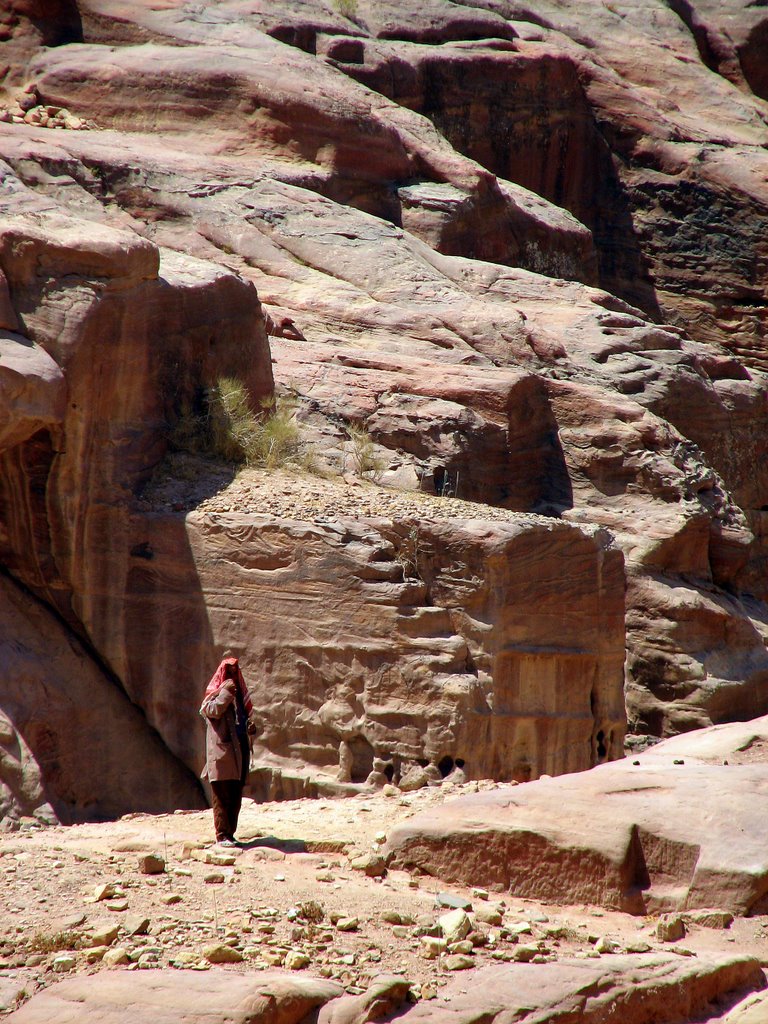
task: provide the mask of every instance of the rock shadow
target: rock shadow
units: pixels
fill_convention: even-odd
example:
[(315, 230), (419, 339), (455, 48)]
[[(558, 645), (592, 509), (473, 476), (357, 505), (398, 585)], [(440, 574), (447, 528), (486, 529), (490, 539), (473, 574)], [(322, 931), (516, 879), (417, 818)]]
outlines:
[(256, 837), (241, 842), (240, 846), (243, 850), (266, 849), (272, 849), (286, 854), (310, 852), (307, 845), (306, 841), (301, 839), (283, 839), (272, 836), (266, 836), (262, 837)]

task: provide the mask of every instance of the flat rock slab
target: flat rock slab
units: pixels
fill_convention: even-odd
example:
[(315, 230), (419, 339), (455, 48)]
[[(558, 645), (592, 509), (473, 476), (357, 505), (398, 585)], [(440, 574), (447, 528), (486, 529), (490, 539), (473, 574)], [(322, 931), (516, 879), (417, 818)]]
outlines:
[[(579, 1024), (600, 1024), (615, 1019), (616, 1007), (621, 1006), (621, 1024), (674, 1024), (699, 1019), (703, 1011), (716, 1013), (725, 1002), (765, 987), (765, 978), (758, 961), (750, 957), (714, 958), (682, 958), (674, 955), (652, 954), (639, 956), (614, 956), (597, 960), (566, 960), (539, 965), (509, 964), (485, 968), (450, 984), (438, 999), (409, 1008), (399, 1017), (407, 1024), (491, 1024), (515, 1021), (519, 1024), (545, 1024), (579, 1020)], [(382, 979), (367, 996), (350, 999), (337, 984), (312, 977), (297, 978), (276, 972), (245, 975), (215, 970), (199, 974), (164, 970), (149, 972), (116, 971), (69, 979), (41, 993), (6, 1019), (13, 1024), (183, 1024), (297, 1024), (322, 1005), (321, 1020), (337, 1024), (361, 1024), (370, 1019), (372, 1003), (387, 1011), (396, 1008), (404, 996), (402, 979)]]
[(669, 955), (618, 956), (593, 960), (570, 960), (541, 965), (515, 964), (485, 968), (450, 984), (439, 999), (420, 1003), (401, 1018), (409, 1024), (504, 1024), (566, 1024), (606, 1024), (611, 1020), (627, 1024), (681, 1024), (718, 1012), (718, 1004), (739, 992), (758, 989), (766, 984), (757, 960), (738, 957), (719, 961), (712, 959), (686, 959)]
[(724, 1024), (764, 1024), (768, 1019), (768, 992), (763, 991), (751, 994), (730, 1011), (722, 1020)]
[(8, 1012), (15, 1007), (25, 991), (28, 992), (35, 987), (34, 972), (28, 969), (0, 969), (0, 1015)]
[(343, 994), (343, 989), (330, 981), (309, 977), (295, 977), (277, 972), (252, 973), (247, 975), (213, 970), (197, 973), (186, 971), (158, 970), (143, 972), (114, 971), (69, 979), (37, 995), (7, 1019), (15, 1024), (165, 1024), (256, 1024), (296, 1024), (312, 1011)]
[(705, 763), (722, 764), (727, 761), (729, 765), (748, 763), (759, 763), (768, 765), (768, 715), (748, 721), (729, 723), (678, 735), (655, 745), (644, 752), (641, 756), (642, 763), (658, 760), (662, 763), (682, 759)]
[(768, 722), (760, 721), (704, 731), (699, 741), (703, 759), (696, 759), (697, 740), (681, 736), (639, 755), (583, 772), (465, 797), (416, 816), (391, 831), (388, 846), (393, 865), (418, 868), (452, 883), (490, 887), (549, 902), (598, 904), (634, 913), (709, 907), (744, 914), (760, 910), (768, 891), (768, 854), (763, 837), (768, 805), (768, 765), (757, 759), (749, 763), (730, 763), (730, 751), (759, 750)]

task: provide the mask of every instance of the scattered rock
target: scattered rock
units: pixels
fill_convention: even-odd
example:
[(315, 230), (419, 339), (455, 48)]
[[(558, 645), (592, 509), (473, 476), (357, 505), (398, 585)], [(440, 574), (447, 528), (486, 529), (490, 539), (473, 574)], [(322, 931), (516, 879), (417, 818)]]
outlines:
[(612, 954), (618, 952), (620, 948), (620, 944), (613, 939), (607, 936), (601, 936), (595, 944), (595, 950), (601, 954)]
[(122, 926), (129, 936), (141, 935), (145, 934), (149, 931), (150, 920), (148, 917), (137, 915), (124, 918), (122, 922)]
[(466, 937), (471, 930), (471, 922), (466, 912), (461, 909), (457, 909), (439, 917), (438, 922), (442, 935), (448, 943), (458, 942)]
[(98, 902), (112, 899), (116, 893), (116, 889), (113, 883), (105, 883), (97, 886), (94, 890), (94, 900)]
[(111, 946), (117, 937), (119, 932), (119, 925), (115, 924), (103, 923), (105, 924), (95, 926), (89, 938), (90, 945), (94, 947), (99, 946)]
[(659, 940), (666, 942), (674, 942), (680, 940), (685, 936), (686, 932), (685, 924), (682, 916), (675, 914), (665, 914), (660, 917), (656, 926), (656, 934)]
[(444, 892), (438, 892), (435, 897), (436, 903), (439, 907), (458, 909), (469, 911), (473, 910), (471, 901), (456, 895)]
[(310, 957), (306, 954), (300, 951), (293, 950), (285, 955), (284, 965), (287, 970), (300, 970), (308, 966), (311, 961)]
[(485, 905), (481, 903), (474, 911), (474, 915), (477, 922), (499, 927), (503, 922), (504, 908), (495, 904), (491, 904)]
[(118, 966), (130, 963), (130, 958), (126, 949), (122, 947), (113, 947), (107, 949), (104, 954), (102, 960), (105, 966), (111, 967)]
[(377, 853), (370, 853), (353, 858), (350, 863), (351, 868), (357, 871), (362, 871), (369, 877), (380, 877), (386, 874), (386, 859)]
[(518, 921), (508, 923), (505, 927), (505, 932), (511, 936), (518, 936), (528, 934), (532, 934), (533, 929), (531, 923), (527, 921)]
[(512, 959), (516, 962), (525, 963), (529, 963), (539, 954), (539, 950), (538, 946), (529, 944), (518, 944), (511, 953)]
[(181, 950), (174, 958), (171, 962), (172, 965), (178, 967), (188, 967), (200, 961), (199, 956), (187, 950)]
[(401, 778), (399, 782), (400, 790), (404, 792), (412, 792), (418, 790), (427, 786), (430, 781), (430, 776), (425, 769), (419, 766), (411, 766)]
[(359, 921), (357, 917), (345, 917), (340, 919), (336, 922), (335, 926), (338, 931), (345, 932), (352, 932), (357, 930), (359, 925)]
[(430, 960), (435, 959), (446, 950), (447, 946), (445, 939), (428, 936), (422, 936), (420, 940), (421, 944), (421, 954), (424, 959)]
[(449, 953), (468, 954), (472, 954), (474, 950), (474, 943), (468, 939), (449, 943), (447, 950)]
[(234, 865), (237, 857), (240, 853), (212, 849), (193, 849), (191, 852), (191, 858), (202, 862), (208, 864), (221, 867)]
[(139, 871), (143, 874), (152, 875), (161, 874), (165, 872), (166, 863), (163, 857), (156, 853), (148, 853), (139, 857), (138, 862)]
[(52, 962), (52, 970), (57, 973), (64, 973), (73, 970), (76, 966), (76, 958), (71, 954), (67, 953), (63, 953), (56, 956)]
[(453, 971), (459, 971), (471, 969), (477, 965), (471, 956), (460, 954), (447, 955), (443, 960), (443, 965), (446, 970)]
[(105, 945), (88, 948), (85, 953), (85, 958), (87, 963), (96, 963), (102, 960), (110, 947)]
[(209, 963), (215, 964), (238, 963), (242, 962), (244, 958), (242, 954), (231, 946), (223, 943), (218, 943), (207, 946), (202, 953), (204, 957)]
[(626, 952), (632, 954), (640, 954), (649, 952), (651, 948), (650, 944), (642, 940), (630, 942), (626, 944)]

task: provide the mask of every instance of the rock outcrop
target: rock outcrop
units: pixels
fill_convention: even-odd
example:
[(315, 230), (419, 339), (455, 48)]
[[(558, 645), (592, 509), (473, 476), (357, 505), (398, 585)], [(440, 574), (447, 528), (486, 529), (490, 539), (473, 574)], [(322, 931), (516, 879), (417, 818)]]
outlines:
[(186, 530), (215, 644), (229, 640), (253, 669), (248, 683), (265, 727), (255, 749), (255, 765), (265, 768), (266, 796), (289, 795), (281, 775), (307, 776), (307, 794), (340, 771), (340, 782), (364, 783), (379, 758), (397, 781), (414, 765), (431, 765), (438, 781), (458, 764), (471, 778), (529, 779), (545, 772), (557, 774), (621, 755), (625, 725), (621, 689), (623, 596), (622, 557), (599, 532), (590, 536), (567, 525), (520, 515), (505, 521), (430, 520), (428, 507), (421, 519), (373, 520), (344, 518), (312, 524), (234, 513), (188, 517)]
[[(238, 532), (255, 530), (250, 520), (207, 526), (185, 507), (155, 515), (140, 496), (153, 473), (168, 474), (168, 431), (203, 413), (205, 388), (227, 373), (246, 382), (255, 407), (277, 387), (294, 395), (303, 432), (326, 471), (346, 472), (356, 460), (349, 427), (371, 435), (380, 482), (566, 521), (574, 551), (610, 530), (626, 558), (627, 712), (632, 732), (657, 736), (766, 713), (766, 588), (765, 185), (766, 107), (758, 57), (766, 19), (738, 4), (563, 5), (552, 0), (488, 5), (355, 3), (218, 3), (214, 15), (195, 2), (83, 0), (79, 5), (15, 3), (2, 28), (11, 44), (0, 121), (3, 226), (0, 247), (0, 428), (0, 560), (11, 576), (58, 614), (188, 768), (196, 768), (200, 738), (190, 730), (198, 689), (224, 646), (239, 645), (250, 680), (266, 677), (285, 705), (266, 715), (262, 760), (285, 757), (299, 771), (328, 765), (342, 734), (317, 723), (329, 681), (347, 688), (354, 661), (343, 639), (327, 639), (302, 676), (280, 647), (281, 631), (208, 568), (212, 550), (240, 571)], [(466, 690), (414, 724), (442, 678), (500, 672), (506, 613), (531, 597), (513, 587), (489, 608), (489, 542), (453, 528), (461, 552), (425, 525), (433, 544), (477, 567), (476, 584), (432, 607), (383, 568), (390, 609), (410, 608), (425, 682), (401, 720), (370, 726), (376, 756), (441, 762), (481, 734), (468, 726)], [(592, 687), (579, 668), (577, 734), (541, 725), (535, 753), (518, 754), (520, 730), (532, 707), (543, 722), (557, 701), (540, 691), (505, 712), (521, 724), (473, 760), (473, 770), (503, 777), (573, 769), (616, 754), (621, 732), (613, 613), (602, 654), (595, 645), (597, 582), (577, 598), (586, 638), (577, 654), (609, 668)], [(553, 617), (543, 639), (535, 612), (514, 648), (567, 646)], [(410, 673), (408, 646), (395, 641), (380, 661), (393, 667), (393, 694)], [(354, 577), (363, 541), (336, 516), (344, 559)], [(477, 603), (493, 618), (482, 645), (458, 619)], [(288, 531), (295, 554), (327, 527), (311, 517)], [(343, 756), (356, 778), (374, 755), (363, 745)], [(358, 610), (338, 605), (338, 638)], [(276, 653), (248, 635), (254, 616)], [(605, 602), (617, 608), (614, 554)], [(295, 586), (285, 551), (277, 579)], [(391, 738), (408, 721), (420, 741)], [(371, 521), (377, 544), (398, 546)], [(585, 718), (585, 693), (601, 693)], [(269, 352), (263, 301), (274, 331)]]
[[(388, 843), (395, 864), (414, 866), (449, 881), (486, 885), (551, 902), (599, 904), (633, 913), (716, 907), (740, 914), (764, 912), (768, 886), (768, 862), (762, 841), (760, 823), (765, 815), (767, 718), (743, 725), (730, 725), (667, 740), (636, 758), (618, 761), (587, 772), (534, 782), (526, 786), (465, 797), (418, 816), (393, 831)], [(702, 808), (701, 814), (691, 818), (690, 807)]]
[(463, 979), (449, 986), (443, 998), (419, 1004), (404, 1016), (408, 1024), (449, 1021), (453, 1024), (472, 1024), (481, 1008), (486, 1021), (499, 1023), (509, 1018), (510, 1010), (521, 1024), (546, 1024), (571, 1017), (585, 1024), (600, 1024), (614, 1015), (618, 1005), (625, 1024), (649, 1024), (657, 1020), (686, 1021), (703, 1012), (708, 1013), (718, 1005), (727, 1005), (729, 991), (736, 994), (762, 988), (764, 980), (754, 961), (738, 957), (718, 963), (703, 957), (694, 962), (659, 956), (612, 957), (609, 962), (565, 961), (555, 965), (517, 964), (477, 971), (469, 983)]
[(0, 576), (0, 659), (3, 681), (0, 710), (0, 818), (7, 829), (17, 825), (20, 816), (34, 816), (41, 823), (110, 819), (125, 813), (127, 808), (157, 813), (170, 807), (205, 807), (204, 796), (193, 774), (176, 760), (139, 710), (129, 701), (118, 682), (47, 608), (4, 576)]
[[(176, 762), (123, 689), (127, 652), (136, 652), (136, 637), (124, 628), (124, 589), (139, 587), (137, 567), (152, 555), (131, 537), (130, 506), (137, 490), (150, 476), (167, 445), (172, 427), (189, 417), (204, 390), (222, 374), (237, 374), (247, 381), (255, 397), (271, 392), (272, 380), (259, 304), (252, 286), (215, 267), (169, 253), (161, 264), (157, 247), (133, 233), (93, 223), (74, 226), (53, 206), (23, 193), (8, 200), (17, 216), (6, 216), (0, 229), (0, 263), (4, 269), (9, 310), (0, 367), (6, 413), (0, 457), (0, 557), (11, 580), (3, 584), (2, 708), (13, 724), (8, 749), (18, 747), (18, 765), (7, 772), (13, 796), (3, 802), (11, 819), (47, 801), (63, 820), (119, 814), (143, 804), (147, 809), (202, 805), (202, 792), (188, 768)], [(148, 770), (155, 780), (150, 788), (141, 783)]]

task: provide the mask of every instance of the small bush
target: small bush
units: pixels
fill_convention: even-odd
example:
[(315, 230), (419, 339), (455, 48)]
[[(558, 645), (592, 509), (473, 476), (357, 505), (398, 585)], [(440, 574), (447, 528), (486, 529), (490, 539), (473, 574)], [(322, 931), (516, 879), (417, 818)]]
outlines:
[(82, 947), (83, 943), (82, 939), (77, 933), (70, 931), (64, 931), (53, 934), (36, 933), (28, 940), (27, 947), (28, 951), (36, 953), (49, 953), (64, 950), (76, 950)]
[(357, 13), (357, 0), (333, 0), (335, 8), (342, 16), (352, 20), (354, 19)]
[(233, 378), (220, 378), (208, 392), (208, 417), (207, 430), (211, 453), (219, 456), (227, 461), (238, 463), (250, 462), (255, 448), (261, 425), (259, 420), (251, 408), (247, 391), (241, 383)]
[(260, 415), (252, 410), (247, 390), (236, 378), (222, 377), (205, 394), (204, 411), (196, 413), (189, 408), (183, 409), (170, 436), (171, 446), (177, 450), (213, 456), (228, 462), (272, 469), (293, 463), (312, 472), (315, 459), (312, 449), (301, 441), (299, 428), (295, 418), (296, 400), (286, 397), (264, 400)]
[(355, 470), (360, 476), (371, 475), (376, 482), (385, 468), (384, 462), (376, 455), (373, 441), (369, 433), (362, 427), (350, 424), (347, 428), (347, 433), (352, 443), (352, 457)]
[(285, 397), (264, 404), (264, 415), (257, 423), (256, 430), (251, 439), (246, 459), (248, 464), (272, 469), (291, 464), (303, 464), (303, 446), (300, 440), (299, 429), (295, 418), (296, 404), (295, 400)]
[(402, 540), (395, 554), (395, 558), (401, 565), (404, 579), (422, 579), (419, 567), (419, 560), (421, 552), (418, 527), (414, 525), (410, 529), (408, 533)]
[(321, 904), (314, 900), (310, 900), (299, 904), (298, 908), (299, 917), (305, 921), (317, 924), (324, 920), (325, 914), (324, 909)]

